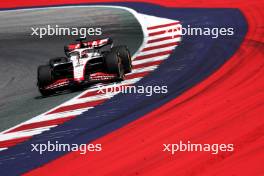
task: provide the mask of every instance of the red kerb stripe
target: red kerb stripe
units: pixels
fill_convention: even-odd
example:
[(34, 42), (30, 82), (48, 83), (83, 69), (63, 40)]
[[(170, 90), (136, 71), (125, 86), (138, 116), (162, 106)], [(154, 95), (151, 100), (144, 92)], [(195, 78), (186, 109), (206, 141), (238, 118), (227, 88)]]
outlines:
[(100, 100), (89, 102), (82, 103), (70, 105), (63, 106), (58, 108), (53, 111), (52, 111), (47, 114), (52, 114), (61, 112), (75, 110), (89, 107), (93, 107), (102, 103), (107, 99), (103, 99), (101, 100)]
[(146, 76), (149, 72), (148, 70), (147, 72), (135, 73), (136, 74), (126, 75), (125, 78), (128, 79), (132, 79)]
[(169, 36), (156, 39), (150, 40), (146, 43), (150, 44), (148, 43), (153, 43), (162, 41), (169, 40), (174, 38), (178, 38), (181, 36), (179, 35), (174, 35), (176, 36), (171, 37), (173, 36)]
[(167, 31), (165, 30), (161, 30), (163, 31), (160, 31), (149, 33), (149, 37), (152, 37), (153, 36), (165, 34)]
[(173, 43), (164, 44), (155, 46), (149, 47), (143, 49), (142, 52), (156, 49), (168, 47), (172, 46), (176, 46), (180, 43), (178, 42), (171, 42)]
[(4, 148), (14, 146), (19, 143), (23, 142), (31, 138), (33, 136), (28, 136), (30, 137), (23, 137), (15, 139), (12, 139), (4, 141), (0, 141), (0, 148)]
[(180, 24), (180, 22), (175, 22), (171, 23), (160, 25), (149, 27), (146, 29), (151, 30), (159, 28), (166, 27), (178, 24)]
[(133, 69), (135, 69), (147, 67), (151, 66), (158, 65), (163, 61), (161, 60), (159, 61), (157, 61), (145, 63), (136, 65), (133, 65)]
[(167, 50), (169, 51), (165, 51), (151, 54), (140, 56), (137, 57), (133, 60), (140, 60), (144, 59), (149, 58), (160, 56), (170, 54), (174, 51), (172, 50)]

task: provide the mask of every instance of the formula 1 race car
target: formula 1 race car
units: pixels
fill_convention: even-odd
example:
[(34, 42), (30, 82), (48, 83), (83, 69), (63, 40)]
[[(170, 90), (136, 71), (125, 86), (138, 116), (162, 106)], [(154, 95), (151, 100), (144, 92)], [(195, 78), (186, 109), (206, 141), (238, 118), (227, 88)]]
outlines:
[(125, 45), (117, 46), (113, 47), (113, 42), (111, 38), (104, 39), (91, 41), (85, 41), (85, 39), (77, 39), (75, 43), (70, 44), (64, 47), (64, 52), (67, 57), (59, 57), (50, 59), (48, 65), (42, 65), (38, 67), (37, 85), (41, 94), (44, 96), (47, 96), (59, 91), (71, 88), (72, 87), (80, 87), (87, 84), (95, 82), (112, 81), (121, 81), (124, 79), (124, 75), (132, 71), (132, 64), (131, 57), (130, 53), (128, 49)]

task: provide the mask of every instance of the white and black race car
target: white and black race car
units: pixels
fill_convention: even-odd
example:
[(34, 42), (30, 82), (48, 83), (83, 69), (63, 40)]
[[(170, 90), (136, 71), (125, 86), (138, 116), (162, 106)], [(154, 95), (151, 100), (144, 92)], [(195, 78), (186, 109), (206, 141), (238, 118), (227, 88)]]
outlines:
[(50, 95), (59, 91), (68, 89), (71, 87), (76, 87), (84, 85), (88, 83), (108, 81), (121, 81), (124, 79), (124, 75), (132, 71), (132, 64), (131, 57), (130, 53), (128, 49), (125, 45), (118, 46), (114, 46), (111, 38), (104, 39), (91, 41), (86, 41), (83, 39), (77, 39), (77, 43), (73, 43), (68, 45), (64, 47), (65, 55), (68, 57), (59, 57), (51, 59), (47, 65), (42, 65), (38, 67), (37, 84), (40, 93), (44, 96)]

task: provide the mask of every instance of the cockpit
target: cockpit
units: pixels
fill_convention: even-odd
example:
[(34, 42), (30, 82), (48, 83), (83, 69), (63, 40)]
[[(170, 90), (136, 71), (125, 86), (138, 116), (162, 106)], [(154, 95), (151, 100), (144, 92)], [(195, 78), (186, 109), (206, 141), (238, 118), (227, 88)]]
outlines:
[(94, 53), (94, 49), (82, 49), (84, 50), (77, 49), (79, 50), (75, 50), (69, 53), (69, 56), (72, 57), (76, 57), (77, 59), (88, 58), (88, 57), (90, 53)]

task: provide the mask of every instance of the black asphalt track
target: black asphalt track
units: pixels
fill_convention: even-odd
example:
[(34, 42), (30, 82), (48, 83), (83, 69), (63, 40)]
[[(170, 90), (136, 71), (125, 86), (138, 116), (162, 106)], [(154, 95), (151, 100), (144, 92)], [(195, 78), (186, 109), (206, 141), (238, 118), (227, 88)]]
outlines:
[[(76, 40), (77, 36), (45, 36), (40, 39), (39, 36), (31, 35), (32, 31), (31, 27), (35, 28), (40, 27), (47, 27), (47, 25), (73, 28), (92, 27), (101, 27), (103, 35), (100, 37), (112, 37), (116, 44), (126, 44), (133, 54), (142, 44), (143, 34), (140, 25), (133, 15), (127, 10), (108, 7), (68, 7), (64, 8), (45, 8), (29, 10), (0, 11), (0, 132), (42, 113), (79, 94), (80, 92), (67, 93), (46, 98), (42, 98), (36, 87), (36, 83), (37, 69), (38, 65), (44, 64), (51, 58), (64, 55), (63, 49), (64, 45)], [(91, 40), (99, 37), (97, 36), (90, 36)]]

